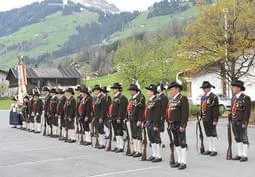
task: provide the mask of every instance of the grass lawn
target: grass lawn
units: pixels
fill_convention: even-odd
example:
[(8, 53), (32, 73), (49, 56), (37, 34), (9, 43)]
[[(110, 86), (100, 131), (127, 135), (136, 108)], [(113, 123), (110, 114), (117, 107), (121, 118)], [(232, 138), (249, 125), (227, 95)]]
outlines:
[(5, 110), (10, 109), (11, 103), (11, 98), (9, 97), (3, 97), (5, 98), (0, 98), (0, 110)]

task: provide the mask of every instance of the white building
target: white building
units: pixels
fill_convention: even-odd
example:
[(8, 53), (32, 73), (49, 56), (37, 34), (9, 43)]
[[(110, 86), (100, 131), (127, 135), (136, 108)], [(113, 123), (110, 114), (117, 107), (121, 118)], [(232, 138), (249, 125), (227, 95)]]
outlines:
[(16, 94), (17, 94), (17, 89), (9, 89), (9, 81), (7, 80), (6, 79), (8, 72), (1, 70), (0, 71), (0, 97), (12, 96)]
[[(194, 74), (190, 75), (192, 74), (185, 73), (185, 78), (187, 82), (188, 91), (188, 95), (189, 99), (194, 100), (200, 100), (201, 96), (203, 93), (200, 87), (201, 87), (203, 81), (208, 81), (213, 85), (216, 87), (213, 91), (214, 93), (219, 95), (223, 95), (224, 91), (223, 86), (224, 84), (223, 79), (215, 72), (220, 70), (218, 66), (212, 66), (212, 67), (205, 71), (201, 71), (201, 72)], [(255, 67), (251, 67), (248, 74), (240, 78), (245, 84), (246, 90), (244, 93), (251, 97), (252, 101), (255, 101), (255, 76), (254, 78), (255, 72)], [(226, 88), (226, 95), (229, 99), (230, 98), (232, 97), (231, 84), (232, 83), (228, 82)]]

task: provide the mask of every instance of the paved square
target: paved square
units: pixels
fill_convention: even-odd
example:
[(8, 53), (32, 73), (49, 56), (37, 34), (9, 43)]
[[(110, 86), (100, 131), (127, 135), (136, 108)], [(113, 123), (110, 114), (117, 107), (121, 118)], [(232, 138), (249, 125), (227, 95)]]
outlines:
[[(220, 120), (218, 127), (219, 142), (217, 143), (219, 156), (215, 157), (209, 157), (200, 155), (196, 149), (196, 144), (195, 121), (190, 121), (188, 125), (187, 138), (189, 147), (188, 154), (188, 168), (184, 171), (179, 171), (176, 169), (171, 169), (168, 164), (170, 153), (168, 144), (163, 151), (163, 162), (155, 164), (148, 162), (141, 162), (137, 159), (120, 154), (105, 151), (79, 145), (78, 143), (74, 144), (69, 144), (50, 138), (8, 127), (8, 111), (0, 111), (0, 177), (102, 177), (106, 176), (113, 177), (128, 177), (132, 176), (147, 177), (165, 177), (169, 176), (182, 177), (236, 177), (240, 176), (245, 177), (254, 177), (252, 170), (255, 164), (255, 152), (254, 150), (255, 128), (249, 127), (248, 131), (250, 143), (249, 156), (249, 163), (242, 163), (234, 161), (225, 161), (227, 146), (227, 136), (226, 119)], [(169, 144), (167, 134), (164, 140)], [(233, 145), (233, 151), (235, 154), (235, 142)], [(151, 154), (148, 151), (148, 156)]]

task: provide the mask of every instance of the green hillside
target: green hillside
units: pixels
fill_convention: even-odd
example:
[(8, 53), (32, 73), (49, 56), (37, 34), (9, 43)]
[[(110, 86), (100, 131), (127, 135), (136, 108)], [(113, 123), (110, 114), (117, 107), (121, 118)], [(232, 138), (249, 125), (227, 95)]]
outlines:
[[(64, 42), (68, 40), (69, 36), (77, 32), (76, 29), (77, 26), (84, 26), (89, 23), (96, 22), (98, 19), (98, 14), (87, 11), (78, 13), (74, 13), (71, 15), (63, 16), (61, 11), (52, 15), (46, 17), (42, 22), (28, 26), (23, 28), (17, 32), (11, 35), (0, 38), (0, 45), (5, 46), (0, 52), (1, 62), (2, 62), (12, 67), (16, 62), (16, 55), (24, 55), (32, 57), (40, 55), (42, 53), (54, 51), (61, 47), (64, 43)], [(10, 48), (10, 47), (15, 49), (9, 49), (6, 54), (6, 47)], [(15, 46), (19, 46), (16, 49)]]
[(189, 9), (181, 13), (178, 13), (164, 16), (160, 16), (152, 18), (147, 19), (147, 14), (148, 16), (149, 11), (146, 11), (142, 13), (134, 20), (130, 23), (128, 25), (122, 32), (118, 32), (114, 33), (110, 39), (111, 40), (113, 41), (126, 38), (131, 36), (134, 34), (144, 32), (151, 32), (158, 31), (164, 28), (165, 27), (174, 19), (180, 20), (189, 18), (197, 15), (198, 13), (198, 11), (194, 8), (189, 8)]

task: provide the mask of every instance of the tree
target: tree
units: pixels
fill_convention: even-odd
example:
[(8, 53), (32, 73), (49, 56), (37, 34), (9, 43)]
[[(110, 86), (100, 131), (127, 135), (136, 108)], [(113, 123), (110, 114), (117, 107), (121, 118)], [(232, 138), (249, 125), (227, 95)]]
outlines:
[(162, 81), (165, 83), (171, 81), (175, 78), (175, 75), (173, 74), (175, 69), (173, 64), (174, 62), (173, 57), (175, 54), (175, 45), (176, 39), (173, 37), (166, 37), (168, 36), (163, 37), (159, 35), (155, 35), (155, 37), (150, 41), (148, 51), (147, 58), (150, 62), (150, 69), (149, 67), (151, 81), (158, 82)]
[[(254, 65), (255, 55), (255, 15), (254, 11), (255, 7), (255, 1), (251, 0), (236, 0), (234, 1), (220, 1), (217, 5), (204, 8), (200, 8), (206, 10), (193, 22), (191, 22), (185, 31), (186, 37), (181, 42), (179, 46), (179, 57), (182, 61), (190, 63), (190, 68), (208, 69), (207, 64), (214, 62), (218, 62), (222, 69), (216, 73), (223, 78), (232, 81), (246, 75), (249, 71), (252, 65)], [(226, 29), (223, 27), (226, 21)]]
[(148, 77), (145, 77), (149, 71), (148, 70), (148, 66), (149, 62), (147, 61), (145, 56), (146, 50), (146, 43), (143, 41), (139, 41), (135, 39), (131, 39), (133, 40), (125, 41), (125, 42), (122, 47), (119, 48), (116, 53), (114, 59), (114, 65), (116, 69), (119, 73), (120, 78), (121, 78), (129, 83), (133, 83), (135, 79), (136, 80), (140, 80), (138, 81), (143, 84), (147, 83)]

